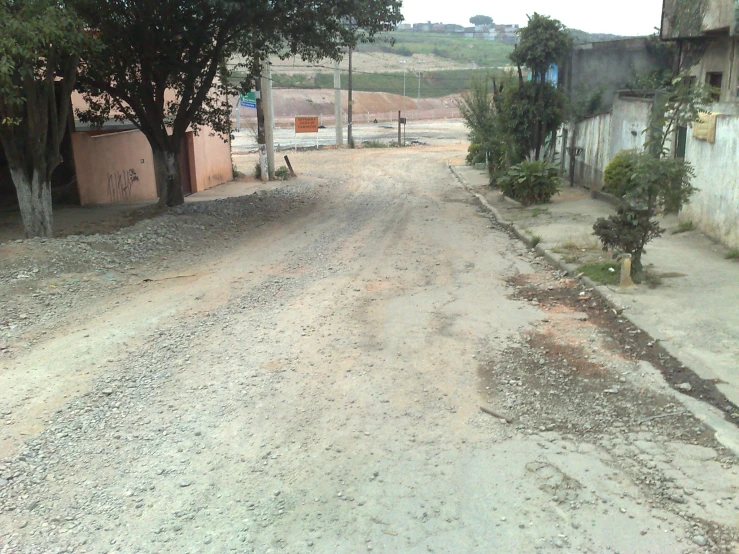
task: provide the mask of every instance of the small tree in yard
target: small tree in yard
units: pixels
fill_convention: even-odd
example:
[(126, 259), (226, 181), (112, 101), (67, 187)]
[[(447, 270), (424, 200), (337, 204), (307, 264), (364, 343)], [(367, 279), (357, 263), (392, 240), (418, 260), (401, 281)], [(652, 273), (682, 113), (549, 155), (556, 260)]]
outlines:
[(621, 152), (611, 161), (605, 173), (609, 190), (624, 200), (616, 215), (598, 219), (594, 226), (594, 232), (599, 238), (605, 250), (611, 249), (632, 255), (632, 266), (637, 276), (643, 271), (642, 256), (648, 242), (662, 235), (664, 231), (654, 219), (659, 213), (677, 213), (697, 190), (690, 184), (695, 170), (684, 160), (672, 157), (668, 145), (668, 140), (673, 137), (678, 126), (688, 126), (695, 122), (711, 101), (711, 88), (693, 83), (686, 75), (682, 75), (672, 81), (672, 87), (658, 95), (654, 108), (652, 125), (644, 132), (648, 134), (644, 152)]
[(98, 124), (110, 117), (133, 122), (147, 138), (152, 148), (161, 205), (173, 206), (184, 202), (180, 181), (179, 156), (187, 130), (208, 126), (222, 135), (230, 132), (230, 107), (226, 98), (229, 71), (225, 62), (239, 54), (251, 75), (257, 74), (262, 61), (275, 54), (285, 57), (296, 55), (308, 60), (328, 57), (338, 59), (343, 51), (360, 41), (373, 40), (376, 33), (392, 29), (402, 19), (399, 0), (225, 0), (147, 0), (131, 3), (114, 0), (72, 0), (80, 13), (98, 32), (103, 54), (84, 64), (81, 80), (90, 108), (82, 117)]
[(71, 94), (74, 88), (79, 58), (90, 44), (80, 22), (72, 13), (55, 2), (48, 0), (0, 0), (0, 142), (5, 153), (16, 190), (26, 236), (31, 237), (51, 237), (53, 233), (51, 186), (52, 171), (61, 163), (60, 147), (68, 121)]
[[(528, 25), (520, 30), (520, 42), (509, 57), (518, 68), (519, 82), (517, 93), (509, 95), (511, 106), (505, 107), (513, 112), (510, 125), (515, 128), (517, 111), (526, 123), (526, 134), (521, 136), (521, 146), (528, 145), (535, 153), (535, 159), (539, 160), (543, 144), (548, 136), (560, 126), (564, 117), (565, 101), (564, 94), (557, 88), (557, 84), (548, 82), (547, 77), (553, 64), (561, 64), (572, 47), (572, 39), (565, 26), (557, 20), (535, 13), (529, 19)], [(531, 74), (531, 79), (528, 83), (524, 82), (522, 67), (528, 68)]]
[(505, 157), (505, 144), (501, 133), (499, 132), (494, 97), (490, 88), (491, 82), (489, 77), (472, 79), (470, 91), (463, 93), (461, 99), (457, 103), (466, 126), (469, 130), (470, 146), (468, 150), (467, 162), (471, 165), (478, 163), (486, 163), (490, 173), (494, 174), (503, 169)]

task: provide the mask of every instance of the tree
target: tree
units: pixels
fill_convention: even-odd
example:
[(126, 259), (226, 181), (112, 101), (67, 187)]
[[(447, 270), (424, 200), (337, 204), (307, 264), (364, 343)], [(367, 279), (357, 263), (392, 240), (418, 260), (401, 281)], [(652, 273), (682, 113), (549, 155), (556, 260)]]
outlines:
[[(535, 13), (529, 18), (528, 25), (519, 31), (520, 41), (516, 48), (509, 56), (511, 60), (518, 68), (519, 88), (517, 99), (520, 103), (528, 104), (527, 108), (520, 107), (520, 111), (527, 111), (536, 121), (532, 129), (531, 141), (536, 161), (540, 158), (542, 147), (547, 136), (556, 131), (564, 116), (565, 99), (555, 83), (548, 82), (548, 75), (553, 65), (561, 65), (572, 46), (572, 39), (565, 26), (557, 20)], [(524, 66), (532, 73), (529, 84), (525, 83), (522, 70)]]
[(490, 86), (491, 82), (490, 75), (483, 78), (473, 78), (470, 87), (470, 91), (464, 92), (457, 104), (466, 126), (469, 130), (470, 146), (468, 150), (467, 162), (471, 165), (478, 163), (486, 163), (490, 173), (496, 173), (503, 168), (505, 157), (505, 146), (502, 135), (498, 132), (497, 117), (494, 99)]
[(31, 237), (53, 237), (53, 222), (51, 192), (51, 174), (61, 161), (60, 147), (68, 121), (71, 94), (74, 88), (79, 58), (89, 45), (89, 40), (76, 16), (52, 0), (0, 0), (0, 142), (6, 155), (17, 194), (26, 236)]
[(493, 20), (490, 16), (482, 15), (475, 15), (468, 20), (474, 25), (489, 25), (487, 26), (493, 25)]
[(664, 232), (654, 218), (660, 213), (677, 213), (697, 190), (690, 184), (695, 171), (687, 161), (671, 156), (671, 148), (667, 145), (675, 136), (678, 127), (687, 127), (696, 122), (712, 101), (713, 88), (696, 83), (688, 74), (680, 74), (656, 95), (651, 124), (644, 132), (647, 136), (644, 152), (623, 152), (614, 157), (606, 170), (606, 178), (610, 189), (624, 200), (624, 204), (615, 216), (598, 219), (594, 226), (594, 232), (603, 245), (604, 250), (610, 249), (631, 254), (633, 271), (639, 276), (643, 268), (641, 260), (646, 244)]
[[(402, 19), (399, 0), (222, 0), (149, 0), (133, 3), (116, 0), (72, 0), (80, 13), (97, 30), (103, 54), (84, 64), (81, 81), (90, 109), (80, 116), (99, 125), (112, 114), (116, 119), (132, 121), (142, 132), (152, 146), (161, 204), (171, 206), (184, 202), (180, 181), (179, 156), (187, 130), (208, 126), (218, 133), (228, 134), (230, 109), (226, 94), (229, 90), (226, 61), (238, 54), (251, 75), (257, 74), (262, 61), (272, 55), (299, 56), (305, 59), (340, 58), (343, 49), (374, 38), (376, 33), (392, 29)], [(346, 21), (352, 21), (360, 30), (347, 28)]]

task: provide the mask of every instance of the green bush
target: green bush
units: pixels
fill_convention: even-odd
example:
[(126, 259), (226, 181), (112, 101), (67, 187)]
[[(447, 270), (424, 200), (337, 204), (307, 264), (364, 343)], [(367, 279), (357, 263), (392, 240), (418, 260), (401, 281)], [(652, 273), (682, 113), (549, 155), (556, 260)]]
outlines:
[(617, 153), (607, 166), (604, 172), (604, 184), (603, 191), (614, 195), (623, 199), (630, 190), (631, 182), (631, 178), (634, 173), (634, 169), (637, 162), (637, 153), (632, 150), (624, 150)]
[(649, 241), (662, 235), (664, 230), (659, 227), (658, 223), (652, 220), (650, 211), (645, 209), (638, 209), (632, 206), (620, 206), (616, 215), (598, 219), (594, 226), (594, 232), (599, 238), (605, 250), (611, 249), (617, 252), (631, 254), (633, 271), (639, 274), (642, 270), (641, 256), (644, 252), (644, 247)]
[(284, 181), (290, 179), (291, 175), (288, 168), (286, 166), (282, 166), (275, 171), (275, 175), (276, 179)]
[(254, 177), (259, 180), (260, 180), (262, 176), (262, 172), (260, 163), (258, 161), (255, 165), (254, 170)]
[(559, 172), (559, 166), (553, 163), (544, 160), (532, 161), (527, 160), (509, 168), (507, 172), (497, 179), (497, 186), (505, 195), (516, 200), (526, 206), (533, 204), (540, 204), (549, 202), (554, 195), (558, 193), (562, 182)]

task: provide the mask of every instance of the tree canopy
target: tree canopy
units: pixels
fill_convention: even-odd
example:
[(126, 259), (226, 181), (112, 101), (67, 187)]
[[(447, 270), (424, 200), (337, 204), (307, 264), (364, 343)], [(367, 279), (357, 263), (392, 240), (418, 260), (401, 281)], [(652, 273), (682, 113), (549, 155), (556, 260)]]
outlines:
[(474, 25), (493, 25), (493, 18), (489, 16), (483, 15), (475, 15), (468, 20)]
[(533, 82), (544, 82), (551, 65), (556, 64), (561, 64), (572, 47), (572, 39), (564, 25), (560, 21), (535, 13), (529, 17), (528, 25), (519, 31), (520, 41), (516, 48), (510, 55), (510, 59), (518, 66), (525, 66), (531, 71)]
[(145, 135), (152, 146), (162, 203), (173, 206), (183, 201), (179, 178), (178, 156), (186, 131), (207, 125), (219, 134), (229, 131), (228, 77), (234, 66), (227, 67), (226, 62), (238, 55), (250, 74), (257, 74), (262, 61), (271, 55), (300, 57), (307, 60), (341, 57), (344, 50), (360, 41), (372, 40), (376, 33), (392, 29), (402, 19), (399, 0), (211, 0), (149, 0), (132, 4), (118, 0), (72, 0), (76, 9), (95, 28), (102, 47), (101, 54), (83, 63), (81, 80), (90, 108), (81, 118), (100, 124), (111, 116), (134, 123)]

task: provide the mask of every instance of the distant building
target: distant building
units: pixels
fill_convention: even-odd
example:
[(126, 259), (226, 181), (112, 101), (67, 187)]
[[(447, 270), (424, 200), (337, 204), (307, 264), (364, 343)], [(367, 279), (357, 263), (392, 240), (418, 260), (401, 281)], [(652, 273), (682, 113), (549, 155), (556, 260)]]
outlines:
[(445, 32), (450, 33), (464, 33), (465, 29), (463, 26), (454, 24), (444, 24)]
[(397, 26), (397, 30), (402, 31), (409, 31), (413, 30), (413, 25), (408, 23), (402, 23)]

